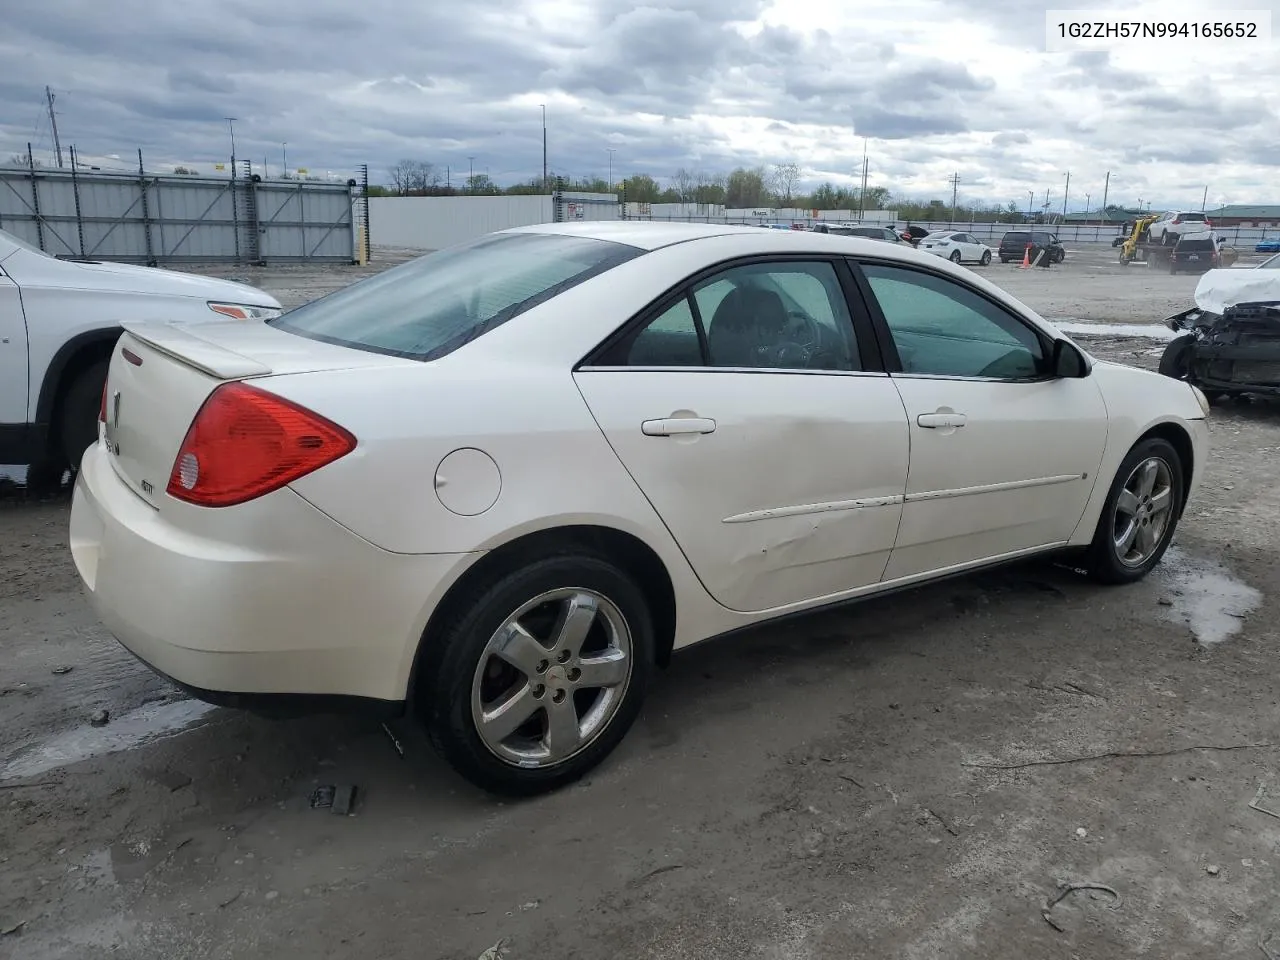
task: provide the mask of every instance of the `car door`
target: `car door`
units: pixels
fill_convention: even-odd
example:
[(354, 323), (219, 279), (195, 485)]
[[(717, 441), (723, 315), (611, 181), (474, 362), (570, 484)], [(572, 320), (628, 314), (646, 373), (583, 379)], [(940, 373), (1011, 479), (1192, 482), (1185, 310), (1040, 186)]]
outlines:
[(729, 609), (755, 612), (788, 606), (878, 583), (895, 541), (908, 462), (908, 428), (899, 394), (883, 368), (866, 314), (851, 318), (847, 296), (854, 289), (851, 271), (841, 260), (777, 258), (739, 262), (714, 269), (667, 294), (581, 365), (574, 378), (610, 445), (666, 525), (710, 595)]
[(889, 359), (891, 377), (902, 398), (911, 433), (911, 450), (901, 527), (884, 579), (892, 580), (1012, 555), (1067, 541), (1080, 519), (1095, 483), (1107, 435), (1107, 411), (1093, 378), (1057, 378), (1047, 374), (1052, 349), (1048, 338), (1022, 318), (968, 284), (916, 266), (863, 261), (858, 278)]
[(28, 420), (29, 363), (26, 326), (19, 288), (0, 266), (0, 424), (26, 424)]

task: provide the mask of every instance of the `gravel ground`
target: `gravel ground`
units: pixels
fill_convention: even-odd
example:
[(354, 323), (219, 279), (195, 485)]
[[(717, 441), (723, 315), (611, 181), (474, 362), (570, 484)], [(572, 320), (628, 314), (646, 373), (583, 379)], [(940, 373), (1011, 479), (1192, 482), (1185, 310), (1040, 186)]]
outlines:
[[(1211, 419), (1213, 462), (1164, 566), (1145, 583), (1101, 589), (1058, 567), (1038, 564), (963, 579), (707, 644), (676, 657), (620, 751), (583, 784), (531, 802), (501, 803), (476, 793), (440, 765), (410, 724), (396, 726), (404, 757), (377, 725), (341, 717), (275, 722), (192, 703), (133, 660), (95, 623), (66, 550), (67, 497), (32, 503), (12, 488), (0, 507), (0, 958), (129, 958), (459, 958), (541, 958), (975, 958), (1228, 958), (1280, 954), (1280, 820), (1249, 807), (1262, 783), (1279, 811), (1280, 715), (1276, 692), (1280, 417), (1268, 403), (1222, 406)], [(1197, 280), (1114, 266), (1110, 249), (1080, 249), (1049, 272), (995, 264), (983, 272), (1050, 318), (1098, 324), (1148, 323), (1186, 307)], [(367, 268), (234, 270), (292, 303), (341, 287)], [(1155, 337), (1113, 335), (1079, 336), (1096, 355), (1154, 367), (1161, 346)], [(317, 784), (358, 784), (355, 816), (338, 817), (307, 802)], [(1114, 889), (1070, 891), (1044, 916), (1061, 883), (1098, 883)]]

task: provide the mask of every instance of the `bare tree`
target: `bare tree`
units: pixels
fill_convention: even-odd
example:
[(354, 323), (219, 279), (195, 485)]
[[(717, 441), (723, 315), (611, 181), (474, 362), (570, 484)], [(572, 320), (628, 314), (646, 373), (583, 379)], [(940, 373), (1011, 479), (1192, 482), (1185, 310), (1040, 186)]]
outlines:
[(790, 206), (799, 183), (801, 173), (799, 165), (793, 162), (775, 164), (771, 176), (771, 185), (775, 193), (785, 206)]
[(402, 159), (393, 166), (390, 171), (393, 190), (397, 194), (403, 196), (415, 194), (424, 194), (439, 184), (441, 177), (433, 164), (425, 161), (410, 159)]
[(684, 167), (680, 167), (676, 172), (672, 179), (673, 186), (677, 193), (681, 202), (687, 201), (691, 198), (695, 182), (695, 174)]

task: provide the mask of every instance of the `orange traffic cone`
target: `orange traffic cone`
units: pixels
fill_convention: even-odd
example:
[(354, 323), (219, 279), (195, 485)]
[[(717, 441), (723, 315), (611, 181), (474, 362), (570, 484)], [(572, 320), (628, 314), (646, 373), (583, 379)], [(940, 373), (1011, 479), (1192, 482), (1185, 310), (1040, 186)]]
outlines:
[(1029, 268), (1031, 264), (1030, 265), (1029, 253), (1030, 255), (1031, 244), (1027, 244), (1024, 249), (1024, 257), (1020, 266), (1024, 269)]

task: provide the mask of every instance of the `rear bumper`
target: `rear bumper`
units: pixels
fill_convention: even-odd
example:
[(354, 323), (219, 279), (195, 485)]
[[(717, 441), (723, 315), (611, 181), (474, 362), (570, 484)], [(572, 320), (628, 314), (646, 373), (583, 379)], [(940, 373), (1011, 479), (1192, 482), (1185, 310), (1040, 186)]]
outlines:
[(159, 673), (210, 702), (258, 708), (277, 705), (291, 712), (338, 703), (327, 698), (359, 698), (369, 706), (391, 711), (406, 698), (409, 672), (429, 611), (476, 554), (403, 555), (384, 552), (337, 524), (287, 488), (247, 504), (216, 511), (174, 505), (181, 526), (144, 502), (117, 475), (101, 444), (87, 450), (73, 493), (70, 542), (73, 559), (101, 620), (125, 647)]

